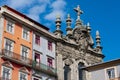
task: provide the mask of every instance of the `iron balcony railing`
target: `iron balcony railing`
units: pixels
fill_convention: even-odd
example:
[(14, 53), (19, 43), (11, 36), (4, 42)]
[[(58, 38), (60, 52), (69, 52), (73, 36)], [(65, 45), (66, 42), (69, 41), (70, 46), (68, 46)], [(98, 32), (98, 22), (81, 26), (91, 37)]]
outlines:
[(54, 68), (49, 66), (42, 63), (38, 63), (35, 61), (33, 61), (33, 65), (32, 66), (34, 70), (35, 68), (36, 73), (39, 72), (38, 70), (42, 71), (48, 74), (50, 74), (56, 76), (57, 72), (58, 71)]
[(18, 63), (16, 64), (20, 64), (31, 67), (32, 68), (37, 72), (43, 72), (51, 75), (56, 76), (57, 72), (55, 68), (48, 66), (42, 63), (37, 63), (37, 62), (33, 60), (20, 55), (20, 54), (15, 53), (11, 51), (5, 49), (4, 48), (0, 54), (4, 59), (8, 59), (8, 60)]
[(8, 50), (4, 49), (3, 49), (1, 53), (0, 54), (1, 54), (3, 58), (9, 59), (9, 60), (18, 62), (25, 65), (30, 66), (31, 65), (32, 67), (32, 60), (26, 57), (22, 56), (21, 55)]
[(11, 80), (11, 79), (3, 77), (0, 77), (0, 80)]

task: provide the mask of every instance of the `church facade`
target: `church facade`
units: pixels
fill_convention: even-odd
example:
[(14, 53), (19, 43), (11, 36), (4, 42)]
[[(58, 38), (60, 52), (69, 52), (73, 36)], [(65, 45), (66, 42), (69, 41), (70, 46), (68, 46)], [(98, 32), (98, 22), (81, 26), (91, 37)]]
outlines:
[(84, 25), (80, 17), (81, 14), (83, 13), (79, 6), (76, 6), (78, 7), (74, 9), (77, 13), (77, 17), (76, 21), (75, 26), (72, 30), (71, 25), (71, 19), (69, 13), (66, 20), (67, 27), (66, 28), (66, 33), (68, 33), (64, 36), (62, 35), (61, 24), (61, 20), (59, 16), (56, 19), (56, 29), (54, 33), (55, 34), (57, 38), (56, 47), (57, 68), (58, 80), (89, 80), (87, 76), (89, 76), (88, 75), (87, 71), (86, 71), (81, 68), (86, 67), (94, 64), (101, 63), (103, 61), (104, 55), (102, 53), (102, 48), (100, 44), (100, 36), (99, 31), (96, 31), (96, 47), (92, 47), (94, 46), (94, 42), (91, 35), (91, 28), (89, 23), (86, 25)]

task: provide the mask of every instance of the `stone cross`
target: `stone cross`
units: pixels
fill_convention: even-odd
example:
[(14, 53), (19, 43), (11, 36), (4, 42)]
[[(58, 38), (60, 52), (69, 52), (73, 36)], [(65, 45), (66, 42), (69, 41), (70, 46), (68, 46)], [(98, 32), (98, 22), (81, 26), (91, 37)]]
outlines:
[(84, 12), (81, 10), (80, 11), (80, 6), (78, 4), (77, 8), (74, 8), (74, 9), (77, 13), (78, 19), (80, 19), (80, 15)]

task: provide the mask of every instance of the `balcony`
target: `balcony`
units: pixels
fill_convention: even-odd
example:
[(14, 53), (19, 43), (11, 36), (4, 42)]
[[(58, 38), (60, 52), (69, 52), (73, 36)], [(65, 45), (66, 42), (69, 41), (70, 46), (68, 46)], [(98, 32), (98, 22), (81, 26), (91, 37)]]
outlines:
[(56, 76), (57, 74), (57, 73), (56, 69), (41, 63), (36, 63), (38, 62), (33, 61), (33, 65), (32, 66), (36, 73), (39, 73), (39, 71), (43, 72), (52, 76)]
[(28, 67), (32, 66), (32, 60), (28, 58), (24, 57), (19, 54), (13, 52), (5, 49), (4, 48), (0, 54), (2, 57), (2, 58), (7, 59), (11, 61), (25, 66), (30, 66)]
[(10, 80), (12, 79), (1, 77), (0, 76), (0, 80)]
[(3, 59), (6, 59), (15, 63), (23, 65), (34, 69), (36, 73), (42, 72), (48, 74), (52, 76), (56, 76), (57, 75), (56, 71), (57, 70), (44, 64), (40, 63), (39, 64), (32, 60), (28, 58), (24, 57), (19, 54), (12, 52), (8, 50), (3, 49), (1, 53), (0, 54)]

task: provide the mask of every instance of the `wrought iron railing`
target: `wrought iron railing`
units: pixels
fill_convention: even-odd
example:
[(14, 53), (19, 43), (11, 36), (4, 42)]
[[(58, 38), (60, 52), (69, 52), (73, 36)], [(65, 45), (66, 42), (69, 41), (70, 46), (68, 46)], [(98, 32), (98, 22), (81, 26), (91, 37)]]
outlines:
[(55, 75), (56, 75), (57, 72), (55, 68), (49, 66), (42, 63), (38, 63), (35, 61), (33, 61), (32, 67), (37, 70), (38, 70), (49, 73)]
[[(47, 73), (47, 74), (56, 75), (56, 73), (57, 72), (55, 68), (48, 66), (42, 63), (38, 63), (35, 61), (31, 59), (25, 57), (20, 55), (20, 54), (14, 53), (14, 52), (10, 51), (9, 50), (3, 49), (2, 52), (0, 53), (0, 55), (2, 55), (3, 58), (8, 59), (15, 62), (17, 62), (18, 64), (20, 63), (21, 64), (29, 66), (28, 65), (31, 67), (37, 72), (38, 71), (38, 72), (41, 71)], [(19, 63), (18, 63), (19, 62)]]
[(11, 80), (11, 79), (3, 77), (0, 77), (0, 80)]
[(5, 49), (4, 48), (0, 54), (5, 58), (9, 59), (13, 61), (17, 61), (24, 64), (32, 65), (32, 60), (26, 57), (22, 56), (21, 55), (8, 50)]

